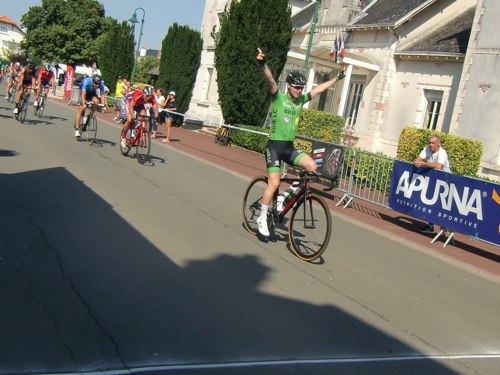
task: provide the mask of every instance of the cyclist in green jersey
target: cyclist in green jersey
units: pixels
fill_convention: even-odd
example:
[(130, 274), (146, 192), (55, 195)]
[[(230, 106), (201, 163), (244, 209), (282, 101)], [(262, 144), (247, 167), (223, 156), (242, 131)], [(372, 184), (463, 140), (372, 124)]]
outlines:
[(339, 71), (336, 77), (317, 86), (307, 93), (303, 93), (306, 82), (305, 76), (299, 72), (290, 72), (286, 77), (287, 87), (286, 94), (278, 92), (278, 86), (265, 59), (265, 55), (261, 49), (257, 48), (257, 59), (262, 68), (263, 74), (268, 84), (269, 90), (272, 96), (272, 122), (268, 145), (265, 152), (268, 178), (268, 184), (263, 194), (260, 216), (257, 220), (260, 234), (265, 237), (270, 236), (267, 221), (267, 215), (274, 193), (280, 184), (280, 169), (282, 161), (302, 168), (310, 172), (316, 171), (317, 166), (314, 160), (305, 152), (295, 149), (293, 145), (296, 135), (299, 118), (303, 105), (326, 90), (344, 77), (344, 70)]

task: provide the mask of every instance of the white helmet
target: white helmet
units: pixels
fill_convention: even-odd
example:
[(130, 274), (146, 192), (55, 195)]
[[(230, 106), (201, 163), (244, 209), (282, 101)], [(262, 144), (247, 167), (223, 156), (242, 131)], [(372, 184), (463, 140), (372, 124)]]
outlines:
[(176, 95), (175, 91), (170, 91), (169, 94), (170, 95), (176, 96)]

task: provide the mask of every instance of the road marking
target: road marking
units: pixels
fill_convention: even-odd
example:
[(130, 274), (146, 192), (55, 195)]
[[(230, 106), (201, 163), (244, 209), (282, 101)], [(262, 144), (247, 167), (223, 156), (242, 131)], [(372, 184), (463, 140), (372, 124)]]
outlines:
[(376, 357), (329, 358), (321, 359), (276, 360), (262, 361), (215, 363), (186, 364), (168, 365), (159, 365), (138, 367), (120, 370), (116, 370), (92, 372), (71, 372), (59, 374), (60, 375), (74, 375), (78, 374), (93, 375), (113, 375), (136, 374), (144, 372), (150, 372), (173, 370), (192, 370), (215, 369), (233, 368), (256, 367), (288, 365), (309, 365), (359, 363), (394, 362), (422, 360), (460, 360), (483, 359), (500, 359), (500, 353), (493, 353), (491, 354), (465, 354), (443, 355), (419, 355)]

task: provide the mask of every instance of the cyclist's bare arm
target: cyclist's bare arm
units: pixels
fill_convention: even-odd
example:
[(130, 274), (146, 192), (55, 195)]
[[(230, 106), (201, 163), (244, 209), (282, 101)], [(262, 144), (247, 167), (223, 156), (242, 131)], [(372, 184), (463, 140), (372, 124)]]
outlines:
[(265, 55), (261, 49), (257, 48), (258, 53), (257, 55), (257, 59), (259, 63), (262, 67), (262, 71), (264, 76), (265, 77), (268, 84), (269, 90), (269, 92), (273, 95), (277, 92), (278, 88), (277, 84), (274, 78), (270, 69), (265, 61)]

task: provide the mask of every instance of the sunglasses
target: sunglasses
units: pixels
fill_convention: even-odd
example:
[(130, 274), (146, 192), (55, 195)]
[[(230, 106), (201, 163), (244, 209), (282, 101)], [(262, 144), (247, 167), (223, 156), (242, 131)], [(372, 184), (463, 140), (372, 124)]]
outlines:
[(294, 88), (298, 90), (303, 90), (304, 88), (304, 86), (298, 85), (292, 85), (294, 84), (290, 85)]

